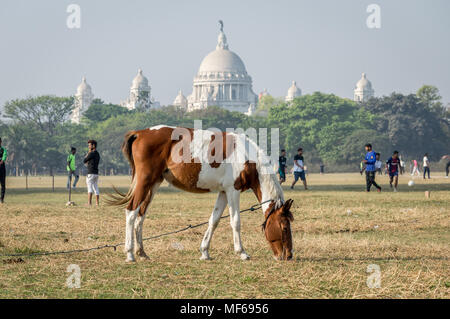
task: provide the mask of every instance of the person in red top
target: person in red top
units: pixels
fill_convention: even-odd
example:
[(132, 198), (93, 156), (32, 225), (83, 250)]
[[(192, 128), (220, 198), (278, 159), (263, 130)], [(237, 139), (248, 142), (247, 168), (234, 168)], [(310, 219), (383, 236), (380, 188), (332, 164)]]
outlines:
[(398, 180), (398, 176), (400, 168), (400, 162), (399, 155), (398, 151), (394, 151), (392, 157), (389, 158), (386, 163), (386, 169), (387, 169), (389, 173), (390, 186), (392, 189), (392, 184), (394, 181), (394, 192), (397, 192)]

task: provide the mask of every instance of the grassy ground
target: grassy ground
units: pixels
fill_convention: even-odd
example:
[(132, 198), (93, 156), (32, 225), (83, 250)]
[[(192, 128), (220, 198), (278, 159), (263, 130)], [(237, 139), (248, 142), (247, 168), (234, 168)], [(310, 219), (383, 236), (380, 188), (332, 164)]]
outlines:
[[(213, 238), (211, 251), (212, 261), (200, 261), (199, 246), (206, 226), (144, 243), (146, 250), (151, 259), (133, 264), (124, 263), (125, 256), (121, 247), (116, 251), (109, 249), (77, 254), (12, 259), (0, 258), (0, 298), (228, 298), (450, 298), (450, 180), (444, 179), (442, 173), (437, 173), (431, 181), (417, 178), (415, 187), (405, 186), (410, 177), (400, 176), (400, 193), (392, 193), (389, 189), (386, 176), (376, 177), (385, 190), (381, 193), (364, 193), (364, 178), (357, 174), (308, 175), (311, 190), (305, 191), (299, 185), (292, 191), (284, 184), (285, 198), (293, 198), (295, 220), (292, 226), (295, 252), (293, 262), (278, 262), (273, 259), (260, 229), (263, 218), (261, 211), (242, 215), (242, 234), (244, 246), (253, 259), (243, 262), (233, 253), (232, 235), (228, 219), (222, 220)], [(50, 177), (33, 177), (29, 179), (29, 189), (25, 190), (25, 178), (8, 178), (7, 203), (0, 207), (0, 254), (49, 251), (95, 247), (100, 245), (122, 242), (124, 235), (124, 213), (121, 209), (106, 207), (90, 208), (82, 206), (86, 199), (83, 177), (73, 197), (78, 206), (66, 208), (65, 177), (56, 178), (56, 190), (52, 193)], [(208, 220), (216, 194), (190, 194), (181, 192), (164, 185), (155, 198), (144, 226), (145, 237)], [(81, 288), (71, 289), (66, 287), (67, 267), (71, 264), (79, 265), (81, 272)], [(128, 177), (101, 177), (101, 188), (104, 193), (110, 191), (111, 183), (126, 189), (129, 182)], [(373, 264), (380, 266), (381, 288), (369, 288), (366, 282), (371, 273), (367, 273), (367, 267)], [(255, 203), (254, 195), (248, 192), (242, 195), (241, 207), (246, 208)], [(431, 199), (426, 199), (424, 193), (427, 189), (431, 191)]]

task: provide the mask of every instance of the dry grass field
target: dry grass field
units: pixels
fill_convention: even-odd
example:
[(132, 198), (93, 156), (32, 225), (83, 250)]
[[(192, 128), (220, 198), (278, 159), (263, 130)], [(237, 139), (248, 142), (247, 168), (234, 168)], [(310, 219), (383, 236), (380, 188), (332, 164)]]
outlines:
[[(385, 190), (381, 193), (364, 193), (364, 178), (357, 174), (308, 175), (311, 190), (305, 191), (299, 185), (292, 191), (284, 184), (285, 198), (294, 198), (293, 211), (296, 219), (292, 225), (295, 251), (293, 262), (274, 261), (260, 228), (263, 218), (261, 211), (243, 213), (242, 218), (242, 234), (244, 246), (252, 258), (248, 261), (242, 261), (233, 253), (232, 234), (228, 219), (222, 219), (212, 240), (211, 261), (200, 261), (199, 246), (206, 226), (154, 240), (144, 242), (149, 260), (126, 265), (122, 247), (75, 254), (16, 258), (0, 258), (0, 298), (450, 298), (450, 180), (443, 178), (443, 173), (434, 173), (434, 178), (428, 182), (416, 177), (414, 187), (407, 187), (409, 176), (400, 176), (400, 193), (394, 193), (389, 189), (387, 177), (376, 177)], [(122, 209), (108, 207), (90, 208), (83, 206), (86, 199), (83, 177), (73, 197), (78, 206), (66, 207), (65, 177), (57, 177), (55, 193), (51, 189), (51, 179), (47, 177), (30, 177), (29, 189), (25, 190), (25, 178), (8, 178), (7, 202), (0, 207), (0, 254), (38, 252), (86, 248), (123, 242), (125, 217)], [(163, 185), (153, 202), (144, 226), (144, 238), (208, 220), (216, 194), (188, 194)], [(66, 286), (67, 268), (71, 264), (79, 265), (81, 272), (81, 287), (72, 289)], [(129, 177), (101, 177), (101, 189), (105, 195), (113, 183), (125, 191), (129, 181)], [(367, 272), (368, 265), (380, 266), (380, 288), (369, 288), (366, 282), (371, 273)], [(241, 208), (247, 208), (256, 202), (253, 193), (247, 192), (242, 195)], [(427, 190), (431, 190), (431, 198), (427, 199), (423, 193)]]

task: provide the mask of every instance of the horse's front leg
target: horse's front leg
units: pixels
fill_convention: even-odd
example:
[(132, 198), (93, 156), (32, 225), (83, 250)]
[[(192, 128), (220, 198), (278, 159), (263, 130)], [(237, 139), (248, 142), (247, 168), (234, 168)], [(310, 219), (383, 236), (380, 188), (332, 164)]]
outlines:
[(229, 207), (230, 217), (230, 222), (233, 232), (234, 249), (237, 254), (239, 254), (242, 260), (247, 260), (251, 257), (245, 252), (241, 241), (240, 228), (241, 224), (240, 223), (240, 192), (233, 189), (227, 192), (227, 198)]
[(210, 260), (209, 251), (210, 244), (214, 231), (219, 223), (220, 219), (227, 204), (227, 198), (225, 192), (219, 192), (213, 211), (209, 220), (208, 228), (206, 232), (202, 241), (200, 251), (201, 249), (202, 256), (199, 258), (202, 260)]

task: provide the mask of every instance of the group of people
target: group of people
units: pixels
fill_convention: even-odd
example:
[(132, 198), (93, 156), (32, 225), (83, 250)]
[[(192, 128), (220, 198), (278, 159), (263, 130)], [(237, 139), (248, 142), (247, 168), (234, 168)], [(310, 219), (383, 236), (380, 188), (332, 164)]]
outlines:
[[(294, 166), (293, 168), (294, 180), (290, 188), (293, 189), (295, 185), (299, 179), (303, 182), (304, 188), (307, 191), (306, 170), (307, 172), (305, 163), (304, 165), (303, 149), (299, 148), (296, 155), (294, 157)], [(286, 181), (286, 171), (287, 167), (286, 165), (287, 161), (286, 156), (286, 152), (283, 148), (279, 157), (278, 173), (280, 185), (281, 184)], [(323, 165), (320, 169), (323, 170)]]
[[(93, 194), (96, 194), (96, 205), (99, 206), (100, 196), (98, 185), (99, 175), (99, 170), (98, 168), (100, 160), (100, 156), (97, 150), (97, 142), (94, 140), (88, 140), (88, 152), (84, 158), (83, 161), (87, 168), (87, 173), (86, 180), (88, 195), (88, 205), (91, 206)], [(79, 180), (79, 176), (76, 164), (76, 148), (72, 147), (70, 153), (67, 158), (67, 170), (68, 174), (67, 187), (69, 189), (75, 189)], [(5, 164), (7, 157), (7, 152), (6, 148), (2, 146), (2, 140), (0, 137), (0, 180), (1, 190), (0, 203), (4, 203), (6, 187), (6, 169)], [(73, 186), (71, 183), (73, 176), (74, 178)]]
[[(100, 155), (97, 149), (97, 141), (93, 140), (88, 140), (88, 152), (84, 158), (83, 161), (87, 168), (86, 182), (88, 195), (88, 205), (92, 207), (92, 198), (94, 193), (96, 196), (96, 205), (99, 206), (100, 199), (100, 195), (98, 186), (99, 174), (99, 170), (98, 168), (100, 160)], [(70, 189), (76, 189), (76, 186), (79, 179), (78, 171), (76, 165), (76, 158), (75, 156), (77, 151), (75, 147), (71, 147), (71, 152), (67, 158), (67, 169), (68, 173), (67, 188)], [(73, 186), (70, 184), (73, 176), (74, 178)]]
[[(423, 178), (425, 179), (427, 174), (428, 178), (429, 180), (430, 178), (430, 169), (429, 164), (428, 153), (425, 153), (423, 159)], [(420, 171), (418, 163), (416, 159), (412, 160), (410, 166), (411, 176), (413, 176), (417, 173), (418, 176), (420, 176)], [(447, 164), (446, 169), (446, 175), (448, 178), (448, 168), (450, 165), (450, 160)], [(447, 155), (444, 155), (443, 158), (444, 159)]]
[[(364, 160), (360, 163), (362, 164), (360, 172), (362, 174), (363, 171), (365, 171), (366, 177), (366, 191), (370, 192), (372, 185), (376, 188), (378, 192), (381, 192), (381, 187), (376, 183), (375, 179), (376, 171), (380, 172), (382, 164), (380, 166), (380, 153), (374, 152), (370, 143), (365, 145), (366, 154)], [(385, 166), (387, 172), (389, 176), (389, 183), (391, 188), (393, 188), (394, 192), (398, 192), (398, 176), (401, 171), (401, 162), (398, 151), (394, 151), (391, 157), (386, 161)]]

